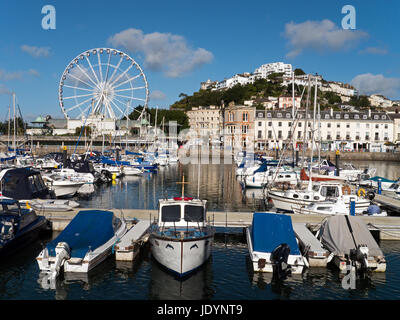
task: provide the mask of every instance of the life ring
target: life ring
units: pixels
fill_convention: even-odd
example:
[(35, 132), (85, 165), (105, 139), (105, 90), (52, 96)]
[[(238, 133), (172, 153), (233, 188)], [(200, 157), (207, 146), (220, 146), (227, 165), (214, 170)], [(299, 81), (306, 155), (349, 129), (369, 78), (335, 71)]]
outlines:
[(357, 194), (360, 198), (360, 196), (365, 197), (366, 193), (365, 189), (361, 188), (357, 191)]
[(342, 187), (342, 191), (343, 195), (349, 195), (351, 194), (351, 190), (349, 186), (346, 185)]

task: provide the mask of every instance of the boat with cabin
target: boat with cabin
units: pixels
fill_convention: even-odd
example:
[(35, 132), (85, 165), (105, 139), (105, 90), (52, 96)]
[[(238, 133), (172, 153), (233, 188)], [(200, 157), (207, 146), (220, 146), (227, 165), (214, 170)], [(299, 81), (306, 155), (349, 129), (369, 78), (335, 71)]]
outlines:
[(210, 258), (215, 230), (206, 220), (206, 200), (194, 199), (190, 197), (185, 197), (182, 186), (182, 197), (175, 197), (171, 199), (159, 199), (158, 220), (151, 225), (149, 238), (152, 254), (156, 261), (179, 277), (181, 278), (190, 274), (204, 264)]
[(293, 212), (294, 209), (299, 209), (313, 203), (324, 201), (331, 199), (335, 200), (339, 198), (342, 199), (345, 204), (347, 209), (350, 210), (350, 202), (355, 201), (355, 214), (361, 214), (367, 210), (370, 204), (370, 199), (352, 193), (350, 186), (337, 182), (329, 181), (331, 182), (322, 181), (320, 182), (316, 182), (309, 184), (307, 189), (292, 189), (284, 191), (275, 190), (271, 190), (268, 195), (272, 201), (276, 209), (280, 211)]
[(0, 256), (6, 256), (14, 253), (20, 249), (36, 240), (40, 235), (51, 231), (51, 222), (43, 216), (37, 215), (35, 211), (31, 208), (21, 208), (20, 204), (17, 200), (11, 199), (2, 199), (0, 202), (1, 207), (0, 216)]

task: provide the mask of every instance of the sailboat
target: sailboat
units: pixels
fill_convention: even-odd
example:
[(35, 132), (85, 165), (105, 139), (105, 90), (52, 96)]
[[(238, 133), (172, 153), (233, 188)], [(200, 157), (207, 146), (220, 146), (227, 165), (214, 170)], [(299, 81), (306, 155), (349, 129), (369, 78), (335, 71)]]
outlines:
[(159, 199), (158, 221), (153, 223), (150, 229), (150, 239), (151, 251), (156, 261), (172, 272), (180, 278), (187, 276), (204, 264), (210, 258), (215, 230), (206, 220), (206, 200), (195, 199), (184, 196), (184, 186), (185, 182), (183, 175), (182, 186), (182, 196), (169, 199)]

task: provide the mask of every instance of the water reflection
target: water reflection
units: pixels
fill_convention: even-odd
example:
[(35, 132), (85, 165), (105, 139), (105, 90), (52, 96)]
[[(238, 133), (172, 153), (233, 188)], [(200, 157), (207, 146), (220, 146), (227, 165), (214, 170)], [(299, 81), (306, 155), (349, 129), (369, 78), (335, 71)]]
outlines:
[(149, 299), (164, 300), (199, 300), (210, 299), (213, 297), (212, 282), (212, 256), (210, 259), (193, 274), (187, 278), (182, 280), (177, 278), (166, 270), (158, 263), (152, 258), (150, 289)]

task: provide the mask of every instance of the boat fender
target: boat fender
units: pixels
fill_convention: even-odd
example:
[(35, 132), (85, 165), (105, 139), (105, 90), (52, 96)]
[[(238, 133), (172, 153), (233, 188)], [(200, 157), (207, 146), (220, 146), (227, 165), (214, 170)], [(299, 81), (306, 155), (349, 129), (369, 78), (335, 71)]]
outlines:
[(112, 253), (113, 255), (115, 251), (115, 246), (120, 240), (119, 236), (118, 238), (117, 236), (116, 239), (112, 246), (112, 251), (111, 249)]
[(366, 192), (365, 189), (361, 188), (359, 190), (358, 188), (357, 194), (360, 198), (361, 196), (364, 197), (366, 196)]

